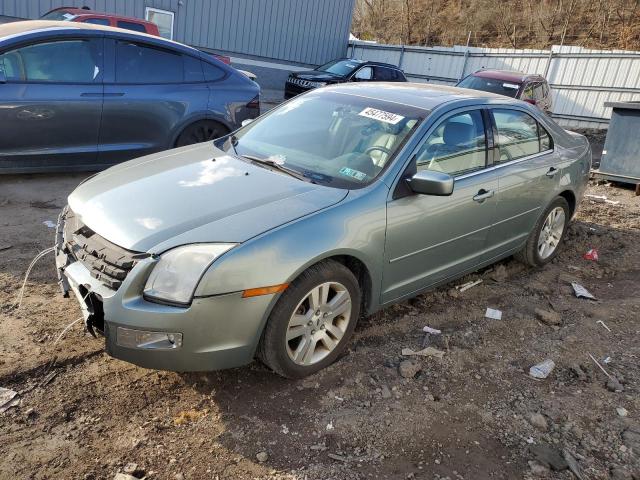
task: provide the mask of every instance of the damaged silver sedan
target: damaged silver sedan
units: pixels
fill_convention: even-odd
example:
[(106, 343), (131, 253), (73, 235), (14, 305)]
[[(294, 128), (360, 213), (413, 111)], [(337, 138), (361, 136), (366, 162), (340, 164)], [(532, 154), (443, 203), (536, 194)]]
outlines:
[(257, 357), (280, 375), (296, 378), (311, 374), (335, 361), (345, 349), (359, 317), (423, 292), (513, 254), (530, 265), (542, 266), (553, 259), (584, 192), (592, 154), (585, 138), (565, 131), (545, 115), (523, 102), (482, 92), (429, 85), (370, 84), (327, 87), (294, 98), (237, 131), (218, 140), (156, 154), (118, 165), (84, 181), (71, 195), (59, 219), (56, 262), (64, 294), (74, 293), (81, 305), (88, 330), (104, 335), (109, 355), (146, 367), (179, 371), (210, 370), (240, 366)]

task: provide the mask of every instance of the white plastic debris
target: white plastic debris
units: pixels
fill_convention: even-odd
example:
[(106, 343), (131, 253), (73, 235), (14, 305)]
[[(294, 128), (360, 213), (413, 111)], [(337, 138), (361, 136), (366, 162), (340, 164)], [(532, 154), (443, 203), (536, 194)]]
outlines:
[(56, 228), (57, 224), (50, 220), (47, 220), (42, 223), (49, 228)]
[(423, 329), (424, 332), (429, 334), (438, 335), (442, 333), (441, 330), (436, 329), (428, 326), (424, 326)]
[(502, 318), (502, 311), (497, 309), (493, 309), (488, 307), (485, 313), (485, 317), (490, 319), (501, 320)]
[(611, 330), (602, 320), (598, 320), (597, 322), (596, 320), (596, 324), (600, 324), (609, 332), (611, 332)]
[(443, 357), (445, 352), (437, 349), (433, 347), (428, 347), (418, 351), (415, 351), (409, 348), (403, 348), (401, 352), (402, 356), (422, 356), (427, 357), (431, 356), (439, 358)]
[(621, 407), (617, 407), (616, 410), (617, 414), (621, 417), (625, 417), (628, 416), (628, 412), (625, 408)]
[(17, 392), (12, 390), (0, 387), (0, 413), (3, 413), (10, 408), (18, 405), (20, 402)]
[(468, 282), (462, 285), (455, 287), (461, 292), (463, 292), (483, 282), (483, 281), (484, 280), (480, 279), (479, 280), (473, 281)]
[(552, 359), (547, 359), (542, 362), (531, 367), (529, 373), (532, 377), (540, 379), (544, 379), (548, 377), (551, 372), (555, 367), (555, 363)]
[(575, 295), (578, 298), (585, 298), (589, 299), (596, 300), (596, 297), (595, 297), (584, 287), (576, 282), (571, 282)]

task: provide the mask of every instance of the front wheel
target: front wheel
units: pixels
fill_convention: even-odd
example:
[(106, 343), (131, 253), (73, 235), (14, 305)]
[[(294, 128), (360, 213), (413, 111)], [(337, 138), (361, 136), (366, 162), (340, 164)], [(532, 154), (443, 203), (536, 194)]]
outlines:
[(566, 200), (561, 197), (556, 197), (547, 208), (538, 220), (529, 236), (523, 249), (515, 255), (516, 258), (526, 264), (533, 266), (542, 266), (550, 262), (557, 255), (559, 246), (564, 238), (570, 216), (570, 209)]
[(361, 294), (357, 279), (349, 269), (335, 261), (325, 261), (309, 268), (290, 284), (276, 304), (270, 316), (258, 348), (258, 356), (268, 366), (277, 373), (287, 378), (301, 378), (316, 372), (333, 363), (344, 350), (354, 330), (360, 311)]
[(180, 147), (213, 140), (222, 137), (228, 133), (227, 129), (221, 124), (217, 122), (209, 120), (203, 120), (194, 123), (186, 127), (179, 136), (176, 142), (176, 147)]

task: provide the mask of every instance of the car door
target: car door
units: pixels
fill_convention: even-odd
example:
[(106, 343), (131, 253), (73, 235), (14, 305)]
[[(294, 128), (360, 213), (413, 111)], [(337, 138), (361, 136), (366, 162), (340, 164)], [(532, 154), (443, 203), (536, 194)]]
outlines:
[(397, 190), (387, 204), (387, 229), (382, 290), (382, 303), (386, 303), (447, 280), (471, 269), (486, 259), (486, 241), (496, 214), (496, 193), (498, 189), (498, 181), (495, 171), (487, 167), (488, 153), (492, 146), (492, 133), (485, 128), (489, 125), (486, 115), (480, 107), (454, 113), (443, 119), (426, 137), (414, 152), (408, 172), (425, 169), (435, 170), (452, 175), (455, 181), (452, 196), (431, 196), (408, 193), (398, 194), (403, 190)]
[(85, 168), (94, 164), (97, 156), (97, 146), (103, 99), (103, 38), (69, 38), (45, 39), (15, 48), (9, 47), (0, 53), (0, 69), (4, 71), (5, 83), (0, 83), (0, 170), (21, 172), (51, 170), (62, 167)]
[(559, 159), (554, 149), (552, 138), (544, 127), (531, 114), (513, 107), (496, 107), (489, 109), (495, 131), (496, 157), (494, 161), (494, 169), (499, 173), (498, 204), (496, 223), (490, 234), (488, 242), (493, 254), (497, 256), (522, 245), (549, 200), (550, 194), (557, 190), (560, 179)]
[(105, 81), (103, 117), (99, 141), (99, 162), (106, 165), (115, 163), (173, 147), (178, 131), (193, 113), (206, 111), (210, 91), (204, 81), (200, 60), (180, 52), (134, 40), (124, 39), (107, 39), (107, 61), (111, 67)]

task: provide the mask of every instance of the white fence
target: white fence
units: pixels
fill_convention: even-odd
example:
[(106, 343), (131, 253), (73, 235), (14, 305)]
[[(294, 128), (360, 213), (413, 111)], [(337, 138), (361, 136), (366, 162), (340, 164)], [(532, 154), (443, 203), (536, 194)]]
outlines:
[(428, 82), (452, 85), (468, 74), (484, 68), (517, 70), (527, 73), (539, 73), (546, 77), (552, 89), (553, 97), (553, 116), (564, 126), (578, 128), (607, 128), (612, 109), (603, 107), (606, 101), (640, 101), (640, 52), (618, 50), (608, 51), (586, 49), (579, 47), (553, 46), (551, 50), (531, 50), (497, 49), (458, 46), (452, 47), (425, 47), (386, 45), (351, 40), (349, 44), (348, 57), (391, 63), (401, 67), (410, 81)]

